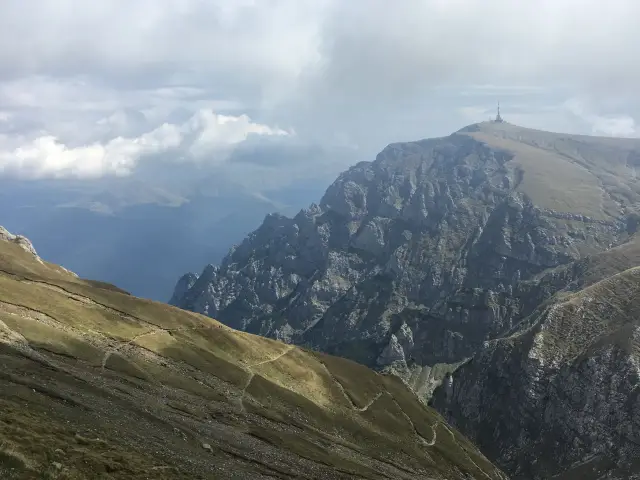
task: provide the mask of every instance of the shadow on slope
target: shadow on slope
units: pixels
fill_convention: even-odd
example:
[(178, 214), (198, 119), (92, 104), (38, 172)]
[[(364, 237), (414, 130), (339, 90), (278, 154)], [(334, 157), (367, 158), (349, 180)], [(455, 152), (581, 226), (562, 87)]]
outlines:
[(640, 348), (640, 267), (624, 268), (637, 263), (638, 247), (635, 241), (576, 263), (573, 267), (555, 272), (575, 275), (567, 290), (561, 292), (537, 308), (510, 336), (489, 342), (436, 390), (432, 403), (482, 448), (487, 455), (516, 478), (600, 479), (605, 477), (614, 479), (633, 478), (640, 472), (637, 424)]

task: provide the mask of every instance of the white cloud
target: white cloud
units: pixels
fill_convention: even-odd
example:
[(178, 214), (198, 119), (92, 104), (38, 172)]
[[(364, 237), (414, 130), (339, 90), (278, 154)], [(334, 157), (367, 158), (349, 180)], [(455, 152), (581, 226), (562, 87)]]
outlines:
[(212, 152), (219, 151), (243, 142), (251, 135), (283, 136), (289, 133), (281, 129), (255, 123), (246, 115), (236, 117), (216, 114), (210, 111), (204, 110), (194, 115), (185, 126), (188, 131), (197, 133), (189, 148), (189, 152), (196, 158), (202, 158)]
[[(114, 138), (135, 139), (165, 123), (181, 127), (194, 113), (208, 109), (237, 119), (246, 113), (256, 125), (278, 125), (310, 143), (355, 145), (370, 158), (388, 142), (446, 134), (493, 114), (498, 98), (510, 120), (530, 126), (580, 133), (636, 134), (640, 108), (636, 85), (640, 84), (640, 56), (634, 55), (633, 46), (640, 43), (640, 2), (630, 0), (405, 0), (392, 4), (387, 0), (92, 0), (40, 0), (34, 9), (21, 0), (3, 0), (0, 18), (0, 110), (10, 115), (11, 122), (0, 122), (0, 134), (32, 140), (49, 135), (70, 152), (93, 144), (105, 149)], [(185, 157), (220, 144), (222, 136), (243, 138), (244, 120), (206, 133), (182, 132), (185, 138), (174, 154)], [(563, 102), (575, 96), (590, 104), (589, 118), (569, 112)]]
[(634, 0), (529, 0), (406, 0), (392, 6), (385, 0), (274, 0), (231, 2), (224, 0), (97, 0), (89, 3), (82, 0), (40, 0), (37, 9), (29, 8), (22, 0), (4, 0), (0, 29), (0, 64), (5, 75), (22, 76), (33, 74), (61, 76), (98, 75), (104, 80), (135, 79), (142, 83), (187, 81), (200, 84), (214, 83), (228, 91), (291, 94), (286, 89), (309, 81), (350, 92), (357, 88), (367, 92), (380, 87), (405, 86), (405, 92), (387, 90), (379, 93), (392, 96), (414, 92), (420, 85), (497, 83), (518, 83), (517, 79), (599, 86), (611, 79), (630, 87), (638, 80), (640, 60), (629, 49), (640, 41), (636, 20), (640, 15), (640, 4)]
[[(317, 41), (316, 34), (325, 1), (303, 1), (296, 2), (267, 0), (259, 2), (216, 0), (99, 0), (92, 2), (77, 0), (40, 0), (37, 9), (30, 8), (19, 0), (4, 0), (0, 26), (0, 72), (8, 76), (45, 75), (61, 76), (98, 75), (107, 80), (148, 85), (155, 82), (172, 83), (197, 80), (208, 83), (220, 73), (228, 78), (218, 77), (217, 82), (237, 91), (273, 89), (279, 84), (297, 76), (308, 62), (314, 61)], [(235, 78), (228, 77), (233, 71)]]
[(578, 99), (569, 99), (565, 104), (565, 108), (571, 113), (590, 126), (590, 134), (619, 137), (636, 137), (640, 136), (640, 129), (634, 118), (627, 114), (619, 114), (601, 115), (594, 113), (587, 103)]
[(135, 138), (116, 137), (105, 143), (95, 143), (70, 148), (52, 135), (44, 135), (30, 140), (0, 137), (0, 172), (28, 178), (61, 178), (65, 177), (86, 178), (95, 178), (107, 175), (128, 175), (134, 170), (138, 162), (146, 157), (173, 151), (171, 159), (175, 161), (186, 160), (204, 162), (219, 162), (226, 158), (235, 146), (245, 141), (252, 135), (268, 136), (275, 135), (279, 136), (288, 135), (286, 131), (252, 122), (246, 115), (237, 117), (221, 115), (204, 110), (198, 112), (184, 124), (178, 125), (166, 123)]
[(640, 131), (634, 119), (626, 114), (621, 116), (597, 117), (592, 117), (591, 121), (593, 122), (592, 131), (594, 135), (600, 135), (618, 137), (636, 137), (640, 136)]

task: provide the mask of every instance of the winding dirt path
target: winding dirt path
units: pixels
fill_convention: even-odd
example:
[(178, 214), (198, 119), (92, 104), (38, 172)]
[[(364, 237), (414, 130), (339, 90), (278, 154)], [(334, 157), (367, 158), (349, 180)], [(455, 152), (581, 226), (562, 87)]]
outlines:
[(278, 360), (292, 351), (296, 347), (291, 345), (284, 351), (275, 357), (259, 362), (252, 364), (246, 366), (249, 376), (242, 389), (238, 401), (241, 412), (246, 413), (246, 409), (244, 405), (244, 399), (246, 392), (252, 381), (255, 376), (255, 372), (251, 368), (274, 362)]
[(364, 412), (368, 410), (373, 404), (376, 401), (383, 395), (383, 392), (379, 392), (374, 398), (363, 407), (361, 408), (356, 408), (356, 410), (360, 412)]
[(263, 361), (248, 365), (248, 368), (254, 367), (262, 365), (273, 362), (278, 360), (292, 351), (295, 347), (296, 346), (289, 345), (287, 349), (280, 354), (273, 358), (269, 359)]
[(157, 329), (140, 334), (133, 337), (132, 339), (106, 351), (103, 357), (100, 370), (104, 372), (106, 364), (111, 355), (134, 343), (137, 340), (143, 337), (153, 335), (160, 333), (164, 333), (167, 331), (162, 329)]

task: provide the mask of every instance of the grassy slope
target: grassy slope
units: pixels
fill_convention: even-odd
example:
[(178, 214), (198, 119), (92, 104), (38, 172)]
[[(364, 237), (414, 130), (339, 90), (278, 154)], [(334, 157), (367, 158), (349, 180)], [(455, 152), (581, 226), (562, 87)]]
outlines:
[(636, 166), (640, 171), (640, 139), (618, 139), (562, 134), (523, 128), (506, 123), (500, 124), (485, 122), (478, 125), (478, 129), (467, 134), (493, 147), (509, 151), (515, 156), (507, 165), (523, 172), (523, 178), (517, 190), (529, 196), (535, 205), (561, 212), (580, 214), (599, 219), (609, 219), (620, 216), (623, 211), (637, 210), (640, 199), (640, 187), (636, 181)]
[(42, 263), (15, 244), (0, 241), (0, 478), (242, 478), (365, 478), (369, 479), (452, 478), (503, 478), (500, 474), (467, 440), (447, 426), (436, 412), (422, 405), (402, 383), (348, 361), (311, 352), (233, 330), (209, 318), (131, 296), (108, 285), (77, 279), (55, 265)]
[(636, 354), (638, 346), (633, 334), (640, 317), (640, 304), (637, 300), (638, 288), (640, 284), (640, 267), (633, 267), (615, 274), (576, 292), (556, 296), (554, 300), (533, 315), (538, 317), (538, 321), (530, 332), (522, 333), (523, 338), (532, 335), (536, 335), (536, 348), (553, 364), (567, 364), (603, 345), (615, 345)]

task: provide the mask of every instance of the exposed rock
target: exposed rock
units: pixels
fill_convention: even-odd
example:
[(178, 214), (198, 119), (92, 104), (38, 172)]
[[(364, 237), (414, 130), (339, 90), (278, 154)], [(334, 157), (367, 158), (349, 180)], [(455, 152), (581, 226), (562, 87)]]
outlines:
[(434, 394), (433, 403), (450, 421), (468, 435), (483, 451), (516, 479), (579, 478), (587, 480), (640, 478), (640, 425), (637, 420), (640, 413), (640, 304), (640, 268), (633, 268), (571, 294), (564, 293), (536, 311), (514, 334), (502, 339), (486, 342), (476, 355), (447, 378)]
[(445, 378), (451, 373), (457, 369), (462, 362), (452, 364), (437, 364), (433, 366), (422, 366), (415, 364), (408, 367), (407, 371), (391, 371), (402, 378), (415, 392), (421, 399), (430, 399), (435, 389), (440, 386)]
[(4, 227), (0, 226), (0, 240), (15, 243), (38, 259), (39, 259), (38, 255), (35, 249), (30, 241), (25, 237), (21, 235), (14, 235), (7, 231)]
[(398, 362), (402, 363), (406, 365), (405, 355), (403, 348), (400, 344), (397, 337), (392, 334), (389, 341), (387, 345), (382, 351), (380, 355), (377, 360), (378, 366), (385, 366), (392, 365)]
[[(24, 250), (33, 256), (38, 263), (43, 263), (41, 259), (37, 253), (31, 241), (27, 238), (21, 235), (16, 235), (12, 234), (4, 228), (5, 227), (0, 226), (0, 241), (4, 241), (13, 243), (17, 245)], [(61, 266), (56, 266), (56, 268), (66, 273), (75, 277), (79, 277), (77, 274)]]
[(170, 304), (174, 304), (176, 302), (185, 295), (188, 290), (193, 287), (193, 286), (199, 277), (197, 274), (191, 273), (187, 273), (180, 278), (174, 290), (173, 296), (170, 301)]
[[(588, 137), (569, 137), (505, 125), (481, 124), (444, 138), (389, 145), (372, 163), (362, 162), (341, 175), (329, 188), (319, 204), (302, 211), (292, 219), (277, 215), (267, 215), (263, 224), (225, 258), (220, 267), (209, 266), (185, 293), (194, 276), (182, 277), (172, 301), (174, 305), (204, 313), (237, 328), (342, 355), (378, 368), (405, 362), (420, 366), (457, 363), (472, 355), (484, 342), (508, 331), (535, 307), (522, 298), (520, 285), (547, 270), (617, 244), (626, 233), (625, 214), (614, 189), (604, 191), (596, 175), (603, 175), (604, 157)], [(591, 180), (582, 186), (583, 201), (572, 199), (560, 174), (582, 181), (586, 172), (592, 172)], [(558, 162), (558, 178), (541, 177), (548, 161)], [(584, 153), (571, 157), (567, 152), (575, 143)], [(636, 144), (614, 144), (622, 153)], [(631, 198), (640, 198), (636, 187), (629, 187)]]
[[(547, 356), (555, 340), (530, 334), (542, 325), (554, 324), (546, 308), (555, 294), (574, 295), (606, 277), (639, 264), (635, 244), (624, 244), (637, 228), (640, 187), (629, 174), (629, 160), (640, 151), (640, 141), (564, 135), (525, 129), (505, 123), (473, 125), (445, 138), (389, 145), (371, 162), (360, 163), (338, 177), (319, 202), (291, 219), (273, 214), (217, 267), (208, 267), (188, 291), (174, 300), (176, 305), (212, 316), (233, 327), (330, 352), (399, 376), (426, 400), (439, 384), (435, 405), (485, 449), (486, 454), (518, 478), (548, 478), (569, 468), (575, 478), (600, 478), (586, 469), (596, 465), (604, 472), (628, 471), (634, 448), (620, 446), (635, 434), (634, 425), (614, 427), (612, 421), (633, 422), (635, 391), (631, 365), (635, 362), (618, 345), (611, 347), (598, 328), (584, 335), (602, 339), (602, 347), (587, 348), (581, 355)], [(572, 399), (571, 389), (584, 393), (591, 387), (598, 400)], [(591, 357), (591, 371), (574, 362)], [(570, 430), (573, 416), (584, 424), (577, 430)], [(565, 314), (562, 326), (582, 317)], [(571, 353), (573, 337), (561, 338)], [(540, 351), (532, 347), (534, 340), (543, 343)]]

